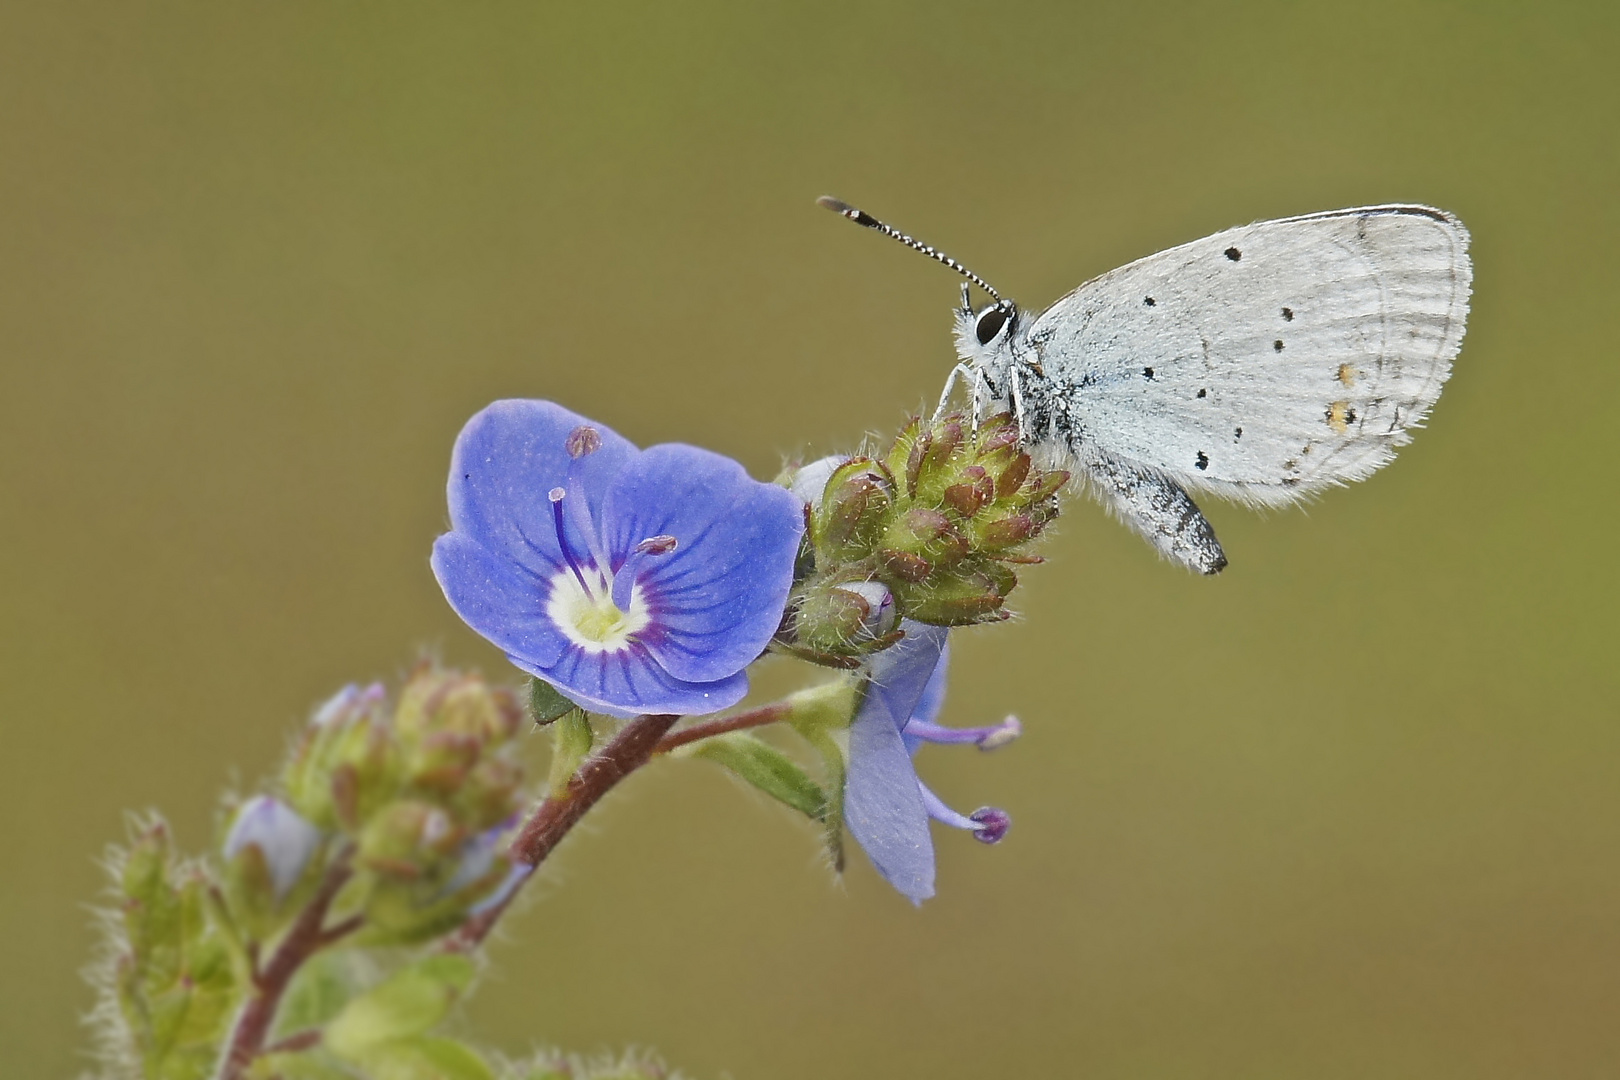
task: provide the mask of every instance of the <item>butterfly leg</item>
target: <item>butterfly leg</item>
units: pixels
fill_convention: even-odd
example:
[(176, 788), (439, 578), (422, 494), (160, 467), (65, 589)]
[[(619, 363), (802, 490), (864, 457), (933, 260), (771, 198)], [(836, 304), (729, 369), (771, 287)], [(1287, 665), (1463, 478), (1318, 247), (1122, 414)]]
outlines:
[[(965, 361), (957, 364), (950, 372), (932, 420), (937, 423), (946, 412), (950, 398), (955, 388), (959, 376), (966, 376), (973, 379), (975, 373)], [(975, 407), (977, 403), (977, 390), (975, 386)]]
[(1164, 477), (1118, 462), (1097, 458), (1082, 462), (1094, 492), (1119, 518), (1138, 532), (1164, 556), (1202, 574), (1215, 575), (1227, 565), (1227, 560), (1210, 524), (1193, 501), (1181, 487)]
[(1015, 364), (1010, 370), (1010, 395), (1014, 409), (1014, 414), (1018, 430), (1023, 438), (1028, 441), (1029, 433), (1025, 420), (1025, 410), (1018, 369)]

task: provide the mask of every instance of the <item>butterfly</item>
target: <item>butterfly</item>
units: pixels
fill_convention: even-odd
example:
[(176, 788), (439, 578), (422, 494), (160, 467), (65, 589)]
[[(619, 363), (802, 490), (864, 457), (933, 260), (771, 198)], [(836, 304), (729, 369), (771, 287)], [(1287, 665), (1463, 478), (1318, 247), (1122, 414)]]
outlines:
[(1091, 493), (1167, 558), (1206, 575), (1226, 567), (1226, 555), (1192, 494), (1209, 494), (1252, 505), (1277, 507), (1367, 476), (1389, 462), (1434, 405), (1448, 377), (1465, 331), (1472, 275), (1468, 231), (1453, 214), (1423, 205), (1397, 204), (1352, 208), (1243, 225), (1148, 256), (1086, 282), (1037, 315), (1023, 310), (955, 260), (845, 203), (825, 196), (819, 203), (951, 266), (993, 298), (975, 310), (965, 283), (955, 321), (957, 364), (941, 397), (942, 410), (958, 378), (969, 380), (978, 415), (994, 406), (1013, 410), (1027, 448), (1073, 472)]

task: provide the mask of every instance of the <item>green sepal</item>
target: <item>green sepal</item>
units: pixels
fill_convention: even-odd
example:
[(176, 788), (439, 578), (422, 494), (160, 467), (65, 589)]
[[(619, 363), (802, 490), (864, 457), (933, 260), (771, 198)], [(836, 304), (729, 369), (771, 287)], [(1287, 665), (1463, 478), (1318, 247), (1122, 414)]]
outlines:
[(543, 726), (552, 723), (570, 712), (579, 710), (579, 706), (556, 690), (549, 682), (532, 677), (529, 683), (528, 703), (530, 714), (535, 723)]
[(793, 708), (788, 719), (791, 726), (816, 752), (822, 763), (824, 804), (822, 813), (823, 841), (833, 868), (841, 873), (844, 865), (844, 793), (847, 776), (848, 735), (863, 683), (854, 677), (843, 677), (795, 693), (787, 699)]
[(553, 727), (553, 748), (548, 780), (548, 791), (555, 795), (565, 791), (568, 782), (591, 751), (594, 739), (589, 719), (583, 710), (575, 708), (559, 716)]
[(824, 805), (820, 818), (823, 829), (823, 841), (830, 863), (835, 871), (842, 872), (844, 865), (844, 794), (847, 778), (848, 730), (847, 724), (842, 727), (814, 727), (800, 732), (822, 760)]
[(397, 972), (344, 1007), (325, 1029), (324, 1045), (342, 1059), (368, 1065), (376, 1051), (384, 1045), (420, 1037), (440, 1022), (474, 977), (476, 969), (472, 959), (454, 954), (426, 957)]
[(693, 744), (690, 754), (716, 762), (771, 797), (817, 821), (823, 820), (827, 799), (821, 787), (796, 763), (781, 751), (748, 732), (734, 732), (709, 738)]

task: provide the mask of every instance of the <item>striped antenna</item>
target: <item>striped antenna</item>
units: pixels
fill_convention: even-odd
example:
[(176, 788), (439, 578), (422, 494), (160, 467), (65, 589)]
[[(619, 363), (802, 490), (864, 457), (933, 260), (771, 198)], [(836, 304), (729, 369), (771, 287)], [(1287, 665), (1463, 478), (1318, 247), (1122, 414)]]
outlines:
[(977, 285), (997, 301), (1002, 301), (1001, 295), (983, 279), (949, 256), (927, 244), (899, 231), (861, 210), (830, 196), (823, 196), (817, 199), (818, 205), (835, 212), (863, 226), (874, 229), (946, 265)]

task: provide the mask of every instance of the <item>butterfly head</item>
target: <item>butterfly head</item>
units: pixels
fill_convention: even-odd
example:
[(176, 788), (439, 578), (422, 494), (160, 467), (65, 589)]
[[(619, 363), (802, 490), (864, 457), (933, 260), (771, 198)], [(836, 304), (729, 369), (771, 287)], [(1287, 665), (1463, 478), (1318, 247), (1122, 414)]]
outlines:
[(956, 313), (955, 339), (958, 353), (962, 360), (983, 371), (993, 372), (1006, 364), (1011, 358), (1011, 344), (1020, 325), (1021, 313), (1014, 301), (999, 298), (976, 310), (972, 308), (968, 291), (964, 285), (961, 303)]

